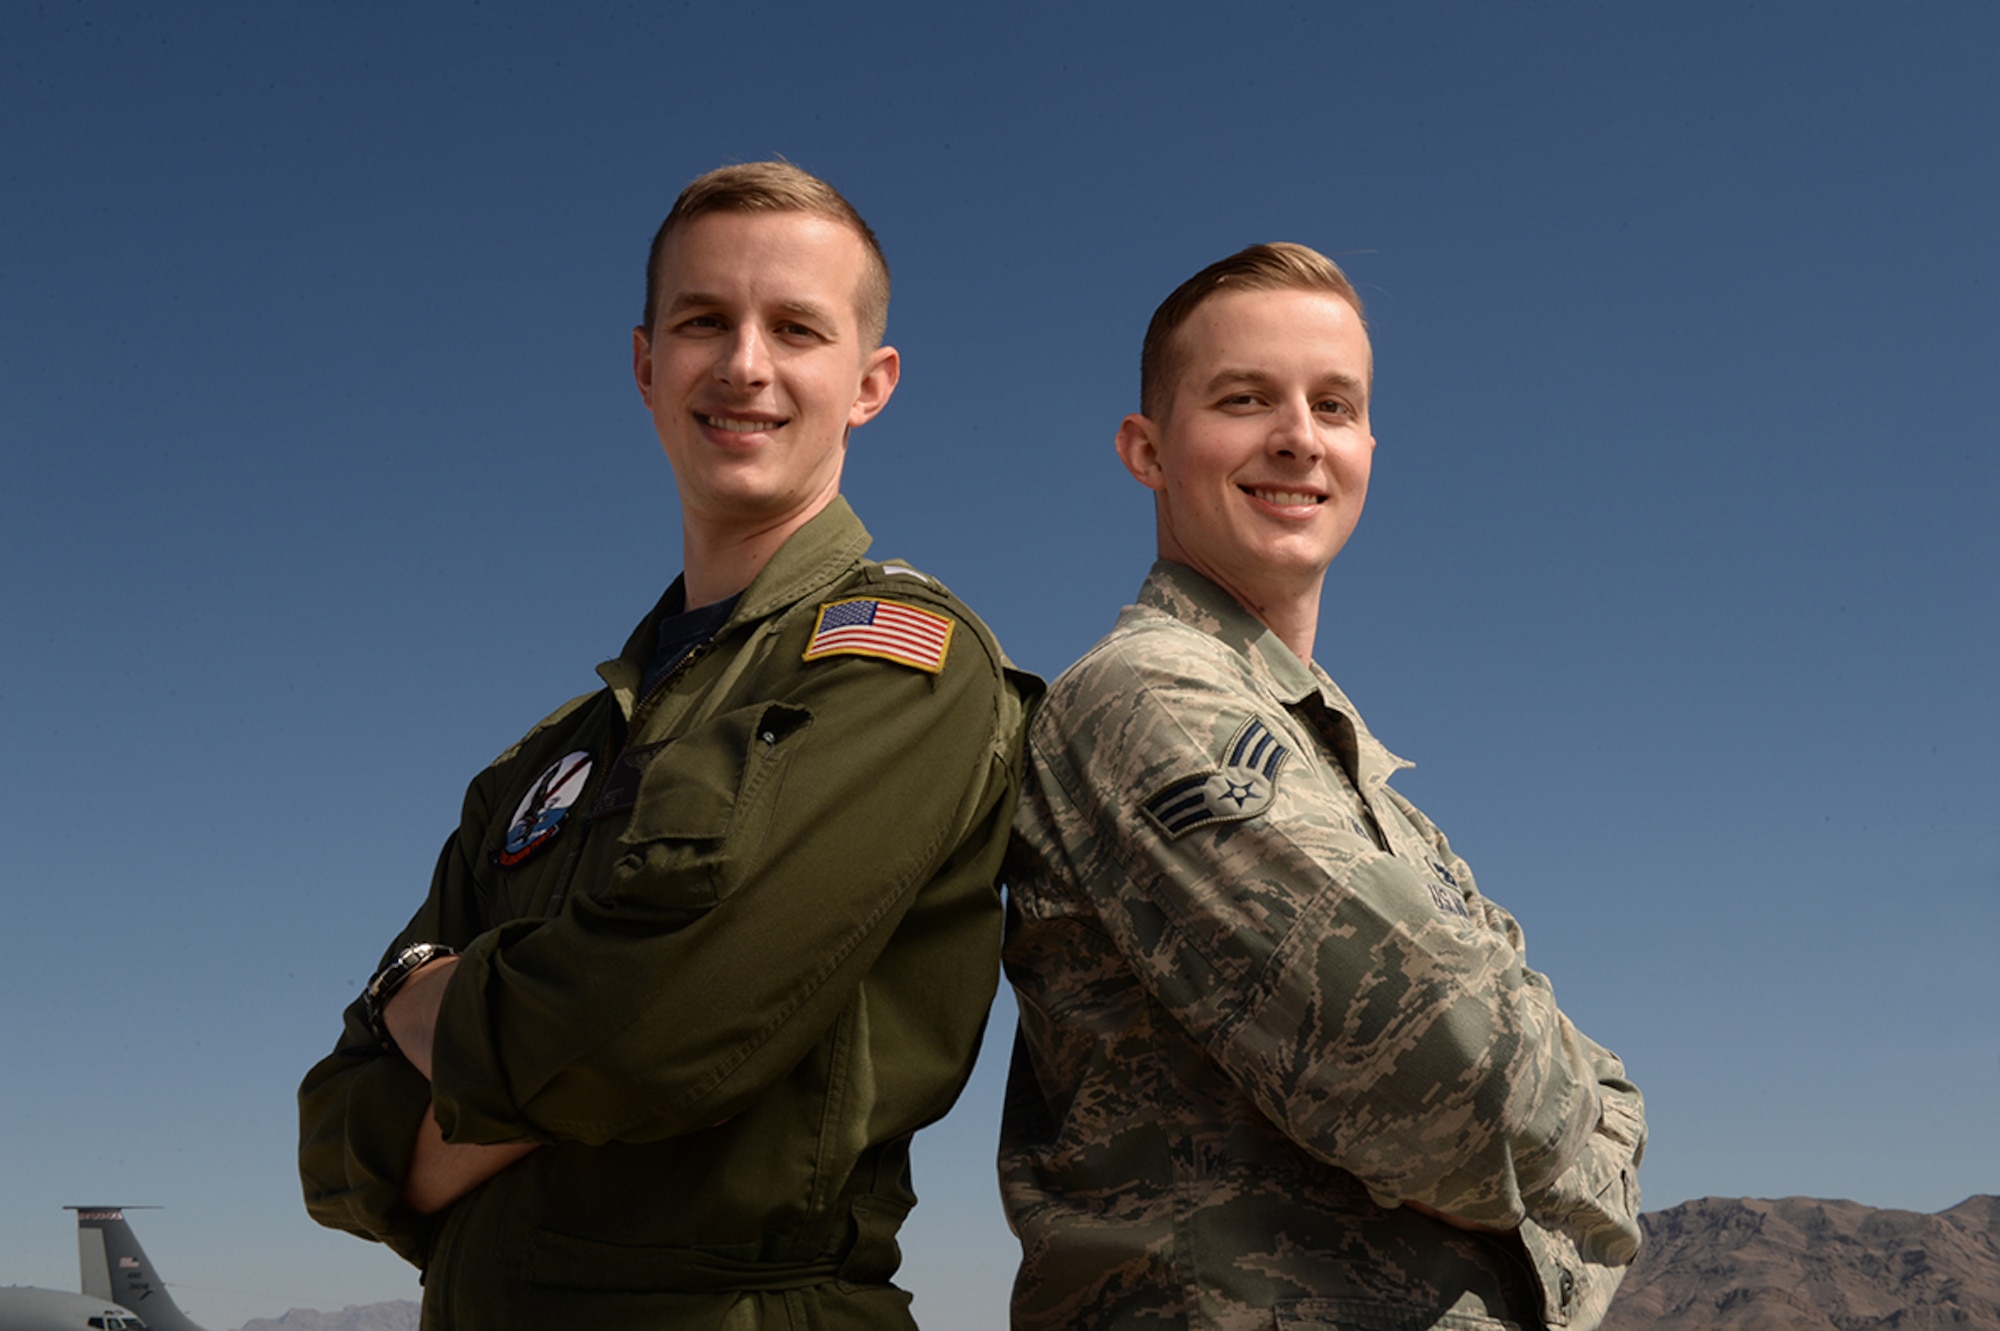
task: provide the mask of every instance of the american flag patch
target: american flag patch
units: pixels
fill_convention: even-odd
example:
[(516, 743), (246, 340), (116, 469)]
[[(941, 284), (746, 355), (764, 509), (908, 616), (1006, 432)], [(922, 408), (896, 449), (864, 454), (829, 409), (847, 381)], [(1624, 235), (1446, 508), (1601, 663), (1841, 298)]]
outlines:
[(943, 615), (898, 602), (868, 598), (857, 598), (822, 605), (813, 635), (802, 658), (805, 662), (840, 654), (871, 656), (914, 667), (935, 674), (943, 668), (955, 621)]

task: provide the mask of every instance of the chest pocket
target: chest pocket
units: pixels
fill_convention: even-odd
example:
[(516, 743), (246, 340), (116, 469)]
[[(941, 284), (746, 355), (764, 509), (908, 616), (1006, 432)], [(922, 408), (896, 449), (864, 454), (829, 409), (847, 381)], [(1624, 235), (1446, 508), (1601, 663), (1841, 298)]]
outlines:
[(743, 879), (745, 866), (768, 827), (791, 758), (812, 722), (809, 710), (773, 701), (725, 713), (674, 739), (629, 750), (617, 761), (626, 771), (613, 776), (620, 794), (610, 791), (594, 813), (602, 820), (625, 817), (606, 891), (621, 910), (702, 911), (726, 899)]
[(1442, 860), (1431, 845), (1392, 802), (1386, 798), (1381, 801), (1382, 814), (1381, 822), (1390, 853), (1407, 864), (1422, 882), (1438, 912), (1447, 917), (1469, 921), (1471, 916), (1459, 878)]

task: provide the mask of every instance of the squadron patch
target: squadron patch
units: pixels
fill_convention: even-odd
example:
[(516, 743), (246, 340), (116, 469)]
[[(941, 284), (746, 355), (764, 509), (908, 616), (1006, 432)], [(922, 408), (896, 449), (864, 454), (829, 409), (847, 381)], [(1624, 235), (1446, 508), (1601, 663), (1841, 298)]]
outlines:
[(582, 792), (592, 768), (591, 753), (577, 750), (561, 758), (541, 775), (520, 802), (509, 826), (503, 847), (495, 856), (495, 862), (504, 868), (520, 864), (556, 834)]
[(1220, 767), (1180, 777), (1142, 803), (1143, 812), (1172, 839), (1199, 827), (1251, 818), (1268, 808), (1275, 796), (1275, 782), (1290, 750), (1261, 720), (1253, 717), (1242, 725), (1223, 748)]
[(899, 602), (872, 598), (853, 598), (821, 605), (816, 626), (802, 659), (811, 661), (837, 655), (862, 655), (891, 661), (935, 674), (942, 672), (955, 622), (944, 615)]

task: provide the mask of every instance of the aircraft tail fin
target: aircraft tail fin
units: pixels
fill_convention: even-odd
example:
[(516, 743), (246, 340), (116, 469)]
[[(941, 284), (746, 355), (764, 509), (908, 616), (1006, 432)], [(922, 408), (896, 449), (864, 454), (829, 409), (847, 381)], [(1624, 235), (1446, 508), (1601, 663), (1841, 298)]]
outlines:
[(181, 1312), (134, 1235), (121, 1207), (69, 1207), (77, 1213), (82, 1293), (116, 1303), (143, 1318), (150, 1331), (204, 1331)]

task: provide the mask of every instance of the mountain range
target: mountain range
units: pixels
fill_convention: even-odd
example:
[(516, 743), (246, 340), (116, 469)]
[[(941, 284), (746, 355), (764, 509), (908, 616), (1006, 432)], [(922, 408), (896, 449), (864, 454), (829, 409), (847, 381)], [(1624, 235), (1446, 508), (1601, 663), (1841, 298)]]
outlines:
[(1795, 1197), (1776, 1200), (1703, 1198), (1640, 1217), (1647, 1239), (1603, 1326), (1603, 1331), (1926, 1331), (2000, 1331), (2000, 1197), (1980, 1194), (1937, 1214), (1872, 1208), (1849, 1201)]
[[(1796, 1197), (1775, 1200), (1704, 1198), (1641, 1216), (1646, 1241), (1601, 1331), (1993, 1331), (2000, 1331), (2000, 1196), (1978, 1195), (1937, 1214), (1872, 1208), (1850, 1201)], [(251, 1320), (238, 1331), (416, 1331), (419, 1305), (398, 1300), (325, 1312), (294, 1309), (280, 1318)]]

